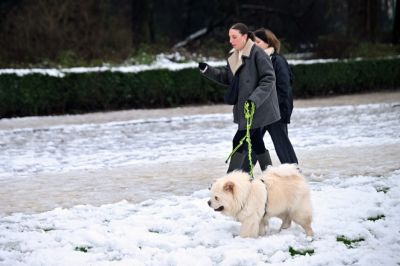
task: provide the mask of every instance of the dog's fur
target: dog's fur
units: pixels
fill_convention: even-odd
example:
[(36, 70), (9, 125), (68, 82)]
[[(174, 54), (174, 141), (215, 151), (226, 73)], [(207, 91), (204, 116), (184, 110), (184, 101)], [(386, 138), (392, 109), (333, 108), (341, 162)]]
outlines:
[(312, 217), (312, 210), (310, 198), (310, 192), (305, 179), (300, 173), (295, 165), (288, 164), (284, 164), (277, 167), (269, 167), (263, 174), (261, 178), (252, 180), (248, 174), (243, 172), (235, 171), (217, 180), (211, 187), (211, 198), (208, 202), (209, 206), (216, 211), (220, 211), (224, 214), (235, 218), (241, 223), (240, 234), (241, 237), (255, 237), (265, 235), (268, 227), (268, 222), (271, 217), (277, 217), (282, 219), (281, 229), (289, 228), (292, 220), (304, 228), (307, 236), (313, 236), (313, 231), (311, 227)]

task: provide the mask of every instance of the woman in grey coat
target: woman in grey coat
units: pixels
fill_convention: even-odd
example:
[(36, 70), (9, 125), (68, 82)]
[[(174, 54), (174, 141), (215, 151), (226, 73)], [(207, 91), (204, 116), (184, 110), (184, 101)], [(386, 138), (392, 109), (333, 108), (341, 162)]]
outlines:
[[(265, 148), (262, 136), (262, 128), (272, 124), (280, 120), (280, 115), (276, 88), (275, 87), (275, 76), (273, 67), (270, 59), (266, 56), (264, 51), (253, 42), (254, 37), (245, 24), (241, 23), (237, 23), (229, 29), (229, 38), (233, 49), (228, 61), (227, 66), (222, 68), (214, 68), (202, 62), (198, 64), (202, 73), (208, 78), (222, 85), (234, 87), (238, 90), (237, 100), (233, 107), (233, 114), (234, 122), (238, 124), (238, 130), (233, 139), (233, 148), (235, 148), (246, 133), (246, 121), (244, 111), (244, 106), (247, 101), (254, 104), (256, 109), (254, 114), (251, 132), (251, 140), (254, 151), (262, 169), (265, 169), (271, 160)], [(232, 157), (228, 170), (228, 172), (238, 169), (243, 170), (248, 170), (249, 161), (245, 161), (246, 155), (243, 151), (242, 145)]]

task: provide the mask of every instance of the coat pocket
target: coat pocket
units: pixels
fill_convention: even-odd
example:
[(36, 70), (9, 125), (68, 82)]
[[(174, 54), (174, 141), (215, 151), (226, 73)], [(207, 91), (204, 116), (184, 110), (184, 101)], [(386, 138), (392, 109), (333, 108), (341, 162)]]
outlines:
[(232, 80), (232, 81), (230, 85), (226, 90), (224, 96), (224, 102), (227, 104), (231, 105), (235, 105), (236, 104), (238, 100), (239, 88), (239, 76), (237, 75), (235, 75)]

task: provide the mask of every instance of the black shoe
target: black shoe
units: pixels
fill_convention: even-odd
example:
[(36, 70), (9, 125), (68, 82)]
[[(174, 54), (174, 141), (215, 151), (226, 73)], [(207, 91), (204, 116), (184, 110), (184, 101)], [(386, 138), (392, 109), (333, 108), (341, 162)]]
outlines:
[(243, 170), (243, 166), (245, 158), (245, 154), (237, 152), (235, 152), (232, 156), (230, 160), (229, 166), (227, 172), (228, 173), (229, 173), (235, 170)]

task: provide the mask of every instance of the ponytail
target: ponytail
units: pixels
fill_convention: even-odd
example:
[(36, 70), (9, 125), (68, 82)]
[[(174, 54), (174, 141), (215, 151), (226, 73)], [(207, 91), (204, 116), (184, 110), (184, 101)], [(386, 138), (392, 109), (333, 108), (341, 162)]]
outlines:
[(251, 31), (250, 31), (246, 34), (248, 34), (248, 39), (252, 39), (250, 40), (255, 41), (255, 36), (253, 32)]
[(255, 39), (255, 37), (253, 32), (249, 31), (248, 26), (246, 24), (242, 23), (237, 23), (230, 27), (230, 29), (234, 29), (239, 31), (241, 35), (247, 34), (249, 40), (250, 38), (253, 42)]

